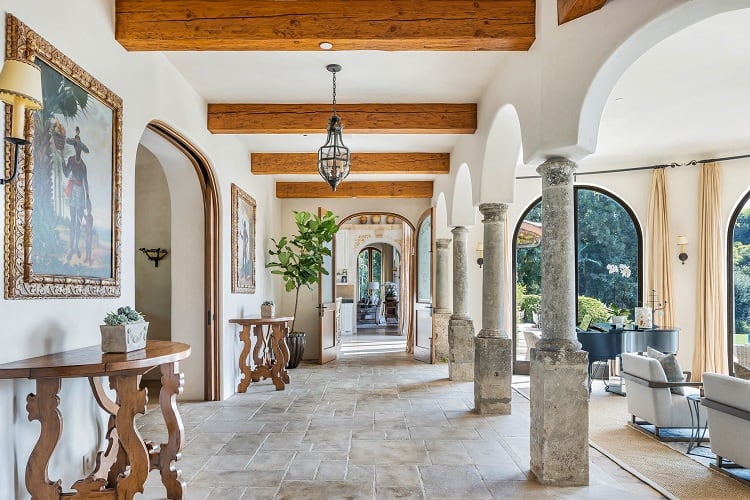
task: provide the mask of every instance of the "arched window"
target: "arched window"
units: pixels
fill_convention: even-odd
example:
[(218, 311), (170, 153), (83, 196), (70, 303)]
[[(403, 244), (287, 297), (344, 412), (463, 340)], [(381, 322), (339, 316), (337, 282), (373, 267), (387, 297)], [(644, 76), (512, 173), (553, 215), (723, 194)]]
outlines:
[(368, 283), (378, 283), (378, 287), (382, 281), (382, 253), (379, 249), (372, 247), (366, 247), (358, 254), (358, 280), (359, 284), (360, 298), (366, 298), (368, 294)]
[(728, 349), (730, 373), (734, 374), (741, 369), (750, 370), (750, 347), (746, 347), (749, 341), (750, 327), (750, 192), (740, 203), (730, 219), (728, 239), (728, 282), (728, 324), (729, 328)]
[[(577, 291), (579, 321), (584, 314), (589, 314), (594, 322), (606, 320), (611, 314), (623, 311), (633, 320), (633, 308), (642, 304), (642, 241), (641, 230), (633, 213), (624, 203), (612, 194), (593, 187), (576, 186), (574, 190), (575, 218), (576, 287)], [(536, 323), (539, 319), (537, 314), (541, 298), (541, 239), (543, 235), (541, 220), (541, 197), (522, 216), (514, 231), (514, 275), (516, 279), (515, 303), (516, 323)], [(528, 351), (523, 335), (515, 334), (517, 371), (528, 370)]]

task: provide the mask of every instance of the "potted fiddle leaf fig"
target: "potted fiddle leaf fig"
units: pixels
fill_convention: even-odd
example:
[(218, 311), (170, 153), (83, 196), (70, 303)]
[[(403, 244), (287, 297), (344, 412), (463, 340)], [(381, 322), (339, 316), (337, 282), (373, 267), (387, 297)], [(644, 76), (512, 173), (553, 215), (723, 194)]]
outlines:
[(102, 352), (121, 353), (128, 352), (139, 349), (145, 348), (146, 344), (148, 327), (149, 323), (145, 321), (142, 314), (129, 306), (119, 307), (116, 311), (108, 312), (103, 321), (106, 324), (100, 325), (100, 329), (102, 340)]
[[(295, 304), (293, 314), (296, 319), (300, 287), (305, 286), (312, 290), (312, 285), (318, 283), (320, 274), (329, 275), (324, 266), (324, 257), (331, 257), (331, 251), (326, 245), (331, 242), (339, 228), (336, 222), (336, 216), (329, 211), (321, 217), (306, 211), (294, 211), (295, 222), (297, 227), (297, 234), (283, 237), (278, 240), (272, 239), (273, 248), (269, 249), (269, 254), (276, 259), (267, 263), (266, 267), (272, 269), (271, 273), (281, 276), (286, 292), (295, 292)], [(287, 338), (287, 342), (290, 350), (290, 362), (287, 367), (295, 368), (301, 359), (305, 344), (304, 332), (297, 332), (294, 327), (296, 321), (292, 319), (291, 332)], [(291, 366), (296, 358), (297, 364)]]

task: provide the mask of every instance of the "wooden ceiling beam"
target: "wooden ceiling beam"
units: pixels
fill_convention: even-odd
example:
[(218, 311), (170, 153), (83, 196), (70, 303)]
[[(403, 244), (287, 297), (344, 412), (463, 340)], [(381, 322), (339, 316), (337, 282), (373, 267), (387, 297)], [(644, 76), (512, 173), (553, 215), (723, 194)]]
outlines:
[(305, 0), (283, 1), (253, 0), (115, 0), (115, 37), (124, 48), (133, 51), (318, 51), (320, 42), (331, 42), (334, 50), (372, 50), (401, 51), (435, 50), (458, 51), (487, 50), (526, 51), (535, 40), (535, 0), (358, 0)]
[(606, 0), (558, 0), (557, 4), (558, 16), (558, 25), (561, 25), (600, 9), (606, 2)]
[[(351, 153), (351, 173), (356, 174), (448, 174), (450, 169), (450, 153)], [(251, 170), (254, 175), (317, 174), (317, 153), (251, 153)]]
[(283, 198), (409, 198), (433, 198), (433, 181), (428, 181), (378, 182), (363, 182), (346, 180), (340, 184), (335, 192), (331, 190), (330, 186), (322, 180), (315, 182), (276, 182), (276, 198)]
[[(342, 120), (345, 134), (474, 134), (477, 126), (477, 107), (476, 103), (460, 104), (427, 103), (423, 104), (337, 104), (337, 112)], [(331, 104), (208, 104), (208, 130), (217, 134), (295, 134), (324, 133), (332, 112)]]

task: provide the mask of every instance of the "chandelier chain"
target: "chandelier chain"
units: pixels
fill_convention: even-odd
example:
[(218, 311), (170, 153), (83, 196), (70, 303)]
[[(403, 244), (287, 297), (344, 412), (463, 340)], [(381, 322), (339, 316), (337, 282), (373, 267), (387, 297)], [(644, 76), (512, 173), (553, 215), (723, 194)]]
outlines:
[(336, 114), (336, 72), (332, 72), (333, 78), (333, 86), (332, 84), (333, 92), (333, 98), (332, 102), (333, 106), (333, 111), (334, 117)]

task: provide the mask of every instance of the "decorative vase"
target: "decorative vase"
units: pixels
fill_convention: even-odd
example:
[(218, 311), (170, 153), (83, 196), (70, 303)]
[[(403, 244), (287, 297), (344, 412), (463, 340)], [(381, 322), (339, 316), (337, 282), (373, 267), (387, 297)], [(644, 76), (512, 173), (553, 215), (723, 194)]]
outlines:
[(264, 318), (270, 318), (274, 316), (274, 306), (272, 305), (261, 305), (261, 317)]
[(297, 367), (301, 361), (303, 356), (306, 343), (306, 337), (304, 332), (292, 332), (287, 335), (286, 340), (289, 351), (289, 359), (287, 365), (287, 369), (292, 369)]
[(367, 224), (368, 222), (368, 217), (365, 215), (361, 215), (359, 218), (360, 225), (361, 224)]
[(394, 224), (395, 222), (395, 216), (390, 214), (386, 216), (386, 223), (389, 224)]
[(625, 322), (626, 318), (625, 316), (611, 316), (610, 321), (611, 323), (615, 325), (616, 328), (622, 328)]
[(112, 353), (123, 353), (145, 348), (147, 338), (148, 322), (140, 322), (120, 325), (100, 325), (100, 330), (102, 339), (101, 348), (103, 352)]
[(371, 216), (371, 222), (374, 224), (379, 224), (381, 221), (381, 215), (377, 214)]

